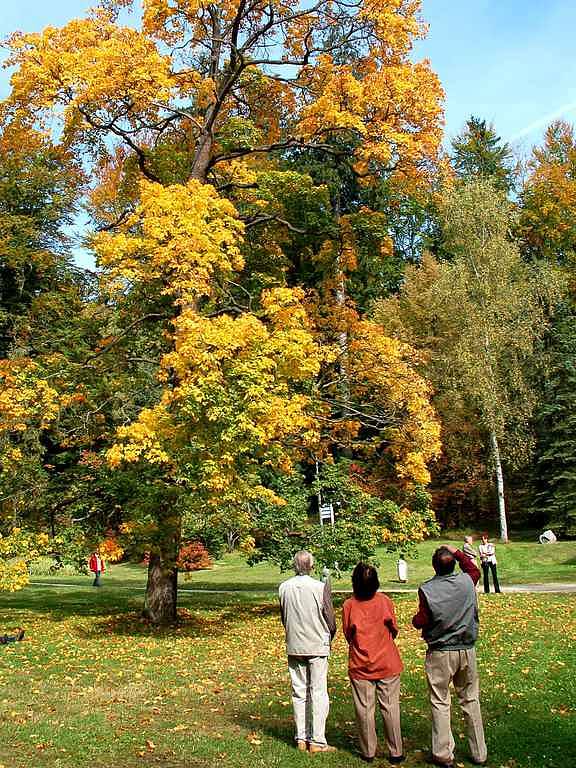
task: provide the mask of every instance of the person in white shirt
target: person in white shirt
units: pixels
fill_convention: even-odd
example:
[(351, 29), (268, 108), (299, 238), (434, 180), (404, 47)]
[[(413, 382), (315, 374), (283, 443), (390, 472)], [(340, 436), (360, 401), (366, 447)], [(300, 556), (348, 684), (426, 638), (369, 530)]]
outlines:
[(489, 574), (491, 570), (495, 593), (500, 593), (500, 588), (497, 573), (497, 561), (495, 553), (495, 545), (488, 540), (488, 533), (482, 534), (482, 542), (479, 546), (479, 553), (483, 574), (484, 593), (490, 593)]
[(312, 752), (335, 752), (335, 748), (326, 743), (325, 726), (329, 708), (327, 677), (331, 641), (336, 632), (336, 623), (331, 596), (330, 582), (324, 583), (309, 576), (315, 563), (312, 554), (306, 551), (299, 551), (294, 558), (295, 576), (282, 583), (279, 588), (282, 621), (285, 629), (288, 663), (292, 687), (292, 697), (296, 732), (295, 737), (298, 750)]

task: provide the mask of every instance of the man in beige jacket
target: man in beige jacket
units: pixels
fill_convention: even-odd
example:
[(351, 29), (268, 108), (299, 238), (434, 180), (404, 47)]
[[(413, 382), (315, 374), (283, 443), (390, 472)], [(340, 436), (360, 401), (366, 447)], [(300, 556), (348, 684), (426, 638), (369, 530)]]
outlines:
[(336, 624), (329, 582), (325, 584), (309, 576), (315, 563), (312, 554), (306, 551), (299, 551), (294, 558), (295, 576), (282, 583), (279, 588), (279, 594), (282, 620), (285, 629), (289, 671), (291, 679), (297, 748), (303, 751), (308, 749), (311, 753), (336, 751), (334, 747), (327, 744), (325, 733), (325, 726), (329, 708), (327, 684), (328, 660), (331, 642), (336, 632)]

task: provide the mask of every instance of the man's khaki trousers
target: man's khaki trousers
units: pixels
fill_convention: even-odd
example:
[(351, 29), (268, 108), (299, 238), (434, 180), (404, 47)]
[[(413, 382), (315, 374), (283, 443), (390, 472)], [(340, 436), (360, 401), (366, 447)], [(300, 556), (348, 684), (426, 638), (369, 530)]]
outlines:
[(425, 667), (432, 710), (432, 751), (434, 758), (439, 761), (449, 763), (453, 762), (455, 744), (451, 729), (451, 699), (449, 687), (452, 681), (466, 721), (471, 755), (474, 761), (481, 763), (486, 760), (487, 754), (479, 698), (479, 683), (477, 669), (475, 648), (464, 650), (427, 651)]
[(294, 716), (296, 731), (295, 737), (297, 741), (304, 741), (317, 745), (326, 745), (325, 727), (329, 709), (329, 700), (327, 687), (328, 657), (313, 657), (288, 655), (289, 670), (292, 686), (292, 696)]
[(361, 754), (367, 758), (375, 757), (377, 746), (377, 737), (375, 719), (375, 708), (377, 699), (384, 723), (386, 744), (390, 755), (394, 757), (402, 755), (403, 749), (401, 732), (399, 699), (400, 689), (400, 674), (390, 678), (375, 680), (351, 679), (351, 684), (359, 738)]

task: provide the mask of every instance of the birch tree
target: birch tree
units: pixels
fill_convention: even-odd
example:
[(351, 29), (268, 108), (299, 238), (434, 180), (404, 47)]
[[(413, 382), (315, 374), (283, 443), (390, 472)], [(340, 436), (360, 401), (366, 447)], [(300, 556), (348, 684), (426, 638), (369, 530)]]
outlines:
[(466, 400), (486, 437), (496, 489), (501, 541), (509, 540), (505, 496), (505, 467), (519, 465), (530, 454), (532, 439), (529, 425), (535, 399), (530, 380), (530, 368), (533, 363), (536, 346), (546, 327), (545, 306), (542, 300), (543, 285), (537, 272), (523, 261), (516, 243), (510, 238), (510, 228), (514, 218), (514, 208), (489, 181), (479, 179), (444, 192), (440, 201), (444, 249), (451, 259), (435, 264), (429, 256), (424, 266), (426, 276), (424, 292), (415, 290), (423, 268), (410, 270), (399, 298), (381, 304), (378, 313), (390, 323), (393, 316), (400, 325), (396, 332), (428, 352), (426, 371), (445, 402)]

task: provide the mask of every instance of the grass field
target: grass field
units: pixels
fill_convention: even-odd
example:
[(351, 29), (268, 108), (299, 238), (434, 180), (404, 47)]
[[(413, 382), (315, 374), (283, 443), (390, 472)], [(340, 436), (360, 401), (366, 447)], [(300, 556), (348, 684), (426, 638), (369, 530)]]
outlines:
[[(363, 766), (356, 753), (352, 706), (346, 674), (346, 651), (341, 634), (337, 636), (330, 669), (331, 710), (328, 726), (328, 739), (340, 749), (337, 754), (312, 756), (298, 753), (292, 745), (291, 709), (282, 635), (276, 603), (271, 596), (243, 593), (229, 595), (182, 593), (181, 623), (175, 628), (155, 629), (138, 617), (143, 593), (131, 587), (139, 586), (134, 569), (121, 590), (113, 586), (114, 576), (102, 590), (83, 587), (42, 588), (39, 584), (0, 599), (0, 627), (26, 626), (26, 641), (1, 647), (0, 764), (8, 768), (114, 768), (118, 767), (211, 768), (301, 767), (313, 761), (332, 768)], [(574, 679), (576, 656), (576, 597), (571, 595), (481, 595), (481, 636), (478, 648), (490, 767), (545, 768), (576, 766), (576, 697)], [(424, 768), (430, 727), (423, 671), (424, 645), (409, 624), (415, 605), (415, 595), (400, 595), (395, 599), (401, 627), (400, 646), (404, 661), (402, 712), (408, 766)], [(458, 764), (469, 766), (463, 724), (458, 712), (454, 718)]]
[[(512, 584), (561, 582), (576, 583), (576, 542), (561, 542), (554, 545), (542, 545), (525, 541), (519, 541), (504, 545), (497, 545), (499, 579), (503, 585)], [(196, 572), (189, 577), (181, 576), (180, 583), (183, 588), (224, 589), (249, 589), (259, 591), (276, 591), (279, 581), (287, 577), (275, 567), (264, 563), (249, 568), (240, 554), (231, 554), (216, 562), (213, 570)], [(110, 567), (102, 582), (110, 586), (144, 587), (146, 578), (145, 567), (126, 564)], [(409, 559), (409, 586), (414, 587), (432, 575), (430, 562), (433, 551), (440, 544), (439, 540), (430, 540), (418, 545), (418, 559)], [(396, 580), (396, 556), (382, 549), (378, 554), (380, 565), (380, 580), (384, 589), (394, 589), (400, 586)], [(85, 585), (90, 582), (87, 576), (37, 576), (32, 581)], [(335, 589), (350, 589), (350, 577), (346, 573), (341, 580), (334, 580)], [(452, 537), (446, 542), (457, 546), (461, 545), (462, 539)]]

